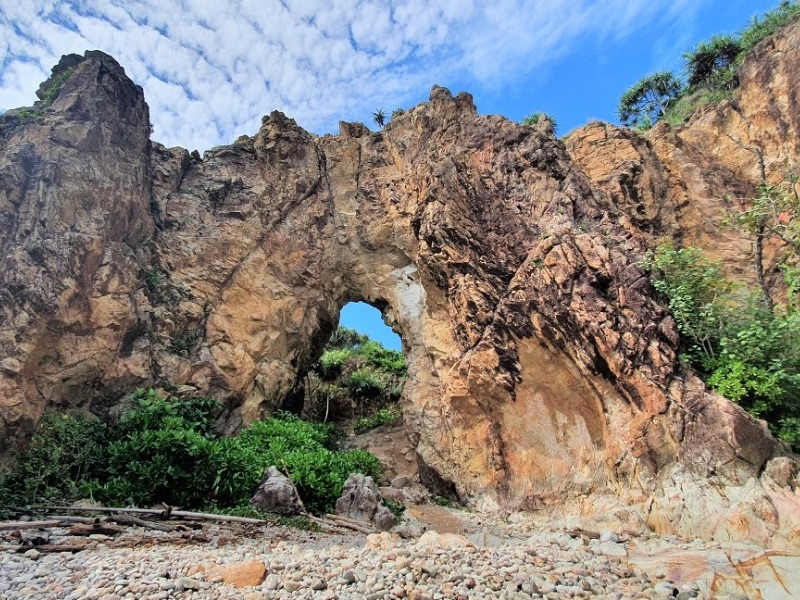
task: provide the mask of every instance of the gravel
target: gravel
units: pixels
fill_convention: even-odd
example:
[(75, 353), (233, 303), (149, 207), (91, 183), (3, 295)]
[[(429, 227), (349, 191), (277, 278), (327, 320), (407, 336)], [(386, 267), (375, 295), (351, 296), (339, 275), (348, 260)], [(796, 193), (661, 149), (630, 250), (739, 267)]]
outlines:
[[(626, 540), (606, 531), (597, 539), (517, 524), (490, 523), (483, 517), (470, 536), (474, 543), (461, 536), (442, 537), (440, 546), (435, 535), (423, 546), (416, 538), (402, 539), (396, 535), (373, 536), (313, 533), (276, 526), (237, 529), (227, 526), (205, 525), (206, 543), (185, 543), (180, 534), (130, 528), (115, 540), (94, 540), (91, 547), (78, 553), (0, 552), (0, 598), (39, 598), (77, 600), (167, 599), (190, 598), (262, 600), (273, 599), (401, 599), (422, 600), (488, 598), (496, 599), (561, 598), (655, 599), (676, 597), (703, 599), (703, 595), (692, 588), (678, 589), (669, 582), (629, 568), (626, 558)], [(256, 560), (266, 567), (266, 576), (259, 585), (237, 588), (217, 578), (209, 581), (200, 566), (233, 564)], [(55, 543), (65, 531), (54, 530), (50, 542)], [(113, 547), (126, 539), (131, 547)]]

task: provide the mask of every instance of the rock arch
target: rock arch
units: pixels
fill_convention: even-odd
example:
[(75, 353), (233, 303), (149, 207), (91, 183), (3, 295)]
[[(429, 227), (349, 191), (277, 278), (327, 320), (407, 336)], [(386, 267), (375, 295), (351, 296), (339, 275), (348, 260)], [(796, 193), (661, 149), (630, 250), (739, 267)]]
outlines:
[[(651, 521), (663, 529), (696, 534), (698, 522), (715, 517), (706, 535), (744, 535), (724, 519), (730, 513), (758, 523), (764, 516), (721, 493), (690, 515), (672, 499), (673, 489), (711, 499), (709, 477), (725, 490), (757, 478), (767, 461), (783, 451), (762, 425), (723, 399), (708, 393), (696, 378), (678, 367), (676, 327), (637, 266), (646, 238), (574, 164), (552, 132), (520, 126), (498, 116), (478, 116), (470, 96), (434, 87), (429, 101), (392, 120), (380, 134), (361, 125), (342, 123), (339, 135), (317, 138), (277, 111), (264, 119), (258, 133), (200, 155), (148, 142), (149, 121), (142, 93), (109, 56), (88, 52), (48, 113), (30, 124), (6, 116), (1, 124), (6, 145), (0, 166), (1, 216), (13, 235), (3, 240), (0, 402), (4, 436), (30, 428), (47, 404), (99, 405), (134, 385), (170, 382), (227, 399), (231, 430), (278, 407), (293, 390), (347, 301), (362, 300), (378, 305), (405, 341), (409, 370), (407, 418), (423, 462), (454, 487), (461, 498), (481, 508), (508, 510), (554, 505), (592, 511), (593, 498), (614, 496), (618, 507), (647, 503)], [(766, 536), (780, 537), (800, 514), (783, 509), (782, 523)]]

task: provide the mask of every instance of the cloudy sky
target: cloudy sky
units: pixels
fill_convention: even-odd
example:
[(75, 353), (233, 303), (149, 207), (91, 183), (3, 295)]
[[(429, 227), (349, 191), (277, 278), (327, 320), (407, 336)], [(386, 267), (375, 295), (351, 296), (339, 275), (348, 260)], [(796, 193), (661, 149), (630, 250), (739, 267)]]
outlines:
[(268, 0), (87, 0), (81, 1), (3, 0), (0, 10), (0, 111), (33, 103), (35, 90), (62, 54), (100, 49), (114, 56), (145, 91), (155, 129), (154, 138), (167, 144), (202, 150), (257, 131), (261, 116), (278, 108), (297, 120), (304, 128), (320, 134), (337, 131), (338, 120), (370, 121), (373, 110), (412, 106), (426, 99), (433, 83), (473, 93), (480, 113), (501, 113), (515, 120), (540, 109), (555, 114), (562, 133), (595, 117), (613, 121), (617, 99), (627, 86), (654, 69), (680, 66), (680, 53), (711, 33), (735, 31), (755, 14), (777, 5), (777, 0)]

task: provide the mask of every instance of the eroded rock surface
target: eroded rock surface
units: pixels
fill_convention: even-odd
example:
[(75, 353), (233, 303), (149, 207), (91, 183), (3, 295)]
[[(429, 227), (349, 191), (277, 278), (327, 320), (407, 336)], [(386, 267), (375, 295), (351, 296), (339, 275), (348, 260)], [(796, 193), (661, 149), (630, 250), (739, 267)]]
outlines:
[(302, 503), (290, 479), (278, 471), (277, 467), (271, 466), (265, 470), (260, 484), (251, 500), (251, 506), (264, 512), (285, 515), (296, 515), (304, 511)]
[[(757, 535), (770, 544), (794, 544), (800, 527), (800, 501), (792, 488), (758, 478), (767, 461), (786, 452), (760, 423), (683, 371), (676, 360), (678, 337), (674, 321), (655, 297), (638, 263), (657, 232), (694, 231), (678, 207), (695, 202), (690, 182), (677, 201), (660, 191), (716, 165), (711, 156), (699, 167), (667, 171), (656, 144), (622, 132), (602, 133), (630, 155), (608, 158), (610, 176), (592, 156), (558, 142), (547, 127), (527, 128), (497, 116), (478, 116), (470, 96), (435, 87), (428, 101), (395, 118), (381, 133), (370, 133), (364, 125), (342, 123), (339, 136), (315, 137), (278, 111), (264, 118), (257, 135), (199, 154), (148, 142), (148, 111), (141, 92), (109, 56), (87, 52), (51, 108), (33, 119), (0, 116), (0, 193), (0, 438), (3, 448), (29, 433), (47, 406), (107, 413), (133, 385), (176, 385), (224, 399), (229, 431), (302, 398), (302, 375), (317, 358), (345, 303), (360, 299), (376, 305), (403, 339), (410, 374), (404, 391), (405, 417), (422, 471), (463, 500), (486, 510), (542, 509), (556, 505), (594, 512), (609, 497), (660, 530), (732, 539)], [(752, 173), (729, 169), (713, 175), (721, 188), (736, 194), (753, 188)], [(786, 89), (776, 85), (761, 90), (779, 97)], [(784, 62), (796, 54), (797, 44), (779, 56)], [(629, 170), (631, 184), (613, 174)], [(746, 88), (737, 102), (750, 102)]]

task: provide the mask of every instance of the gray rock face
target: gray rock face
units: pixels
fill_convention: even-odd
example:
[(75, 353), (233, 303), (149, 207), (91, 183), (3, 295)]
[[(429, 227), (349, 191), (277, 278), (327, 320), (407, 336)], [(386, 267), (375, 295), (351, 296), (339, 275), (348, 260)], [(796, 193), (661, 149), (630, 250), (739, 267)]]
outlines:
[(386, 531), (397, 524), (397, 520), (388, 508), (381, 503), (381, 497), (373, 478), (357, 473), (350, 475), (345, 484), (342, 495), (337, 501), (335, 511), (337, 515), (360, 521), (371, 522), (379, 531)]
[(290, 480), (278, 471), (276, 467), (272, 466), (266, 470), (259, 486), (251, 501), (251, 505), (260, 510), (281, 515), (296, 515), (303, 511), (302, 504)]

